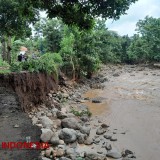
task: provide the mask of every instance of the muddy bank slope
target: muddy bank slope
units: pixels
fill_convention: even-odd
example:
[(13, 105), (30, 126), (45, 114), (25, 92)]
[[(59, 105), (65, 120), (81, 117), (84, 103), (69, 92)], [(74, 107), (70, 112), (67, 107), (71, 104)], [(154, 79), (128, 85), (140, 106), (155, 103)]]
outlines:
[(6, 75), (0, 74), (0, 87), (5, 87), (11, 89), (16, 92), (17, 95), (23, 111), (27, 111), (30, 110), (32, 105), (36, 105), (41, 103), (45, 101), (46, 97), (46, 94), (51, 90), (56, 90), (57, 88), (57, 84), (58, 82), (55, 77), (57, 76), (53, 75), (49, 75), (44, 73), (34, 73), (22, 72), (20, 73), (13, 73)]

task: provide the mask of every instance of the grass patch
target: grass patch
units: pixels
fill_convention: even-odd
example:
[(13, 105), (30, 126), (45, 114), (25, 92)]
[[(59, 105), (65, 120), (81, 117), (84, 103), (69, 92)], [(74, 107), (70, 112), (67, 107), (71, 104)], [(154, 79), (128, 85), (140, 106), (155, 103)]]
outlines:
[(71, 112), (72, 113), (76, 116), (81, 117), (84, 115), (86, 115), (90, 117), (91, 117), (92, 113), (88, 110), (76, 111), (78, 110), (72, 109)]
[(3, 61), (1, 55), (0, 58), (0, 74), (6, 74), (12, 72), (10, 70), (10, 66), (7, 62)]

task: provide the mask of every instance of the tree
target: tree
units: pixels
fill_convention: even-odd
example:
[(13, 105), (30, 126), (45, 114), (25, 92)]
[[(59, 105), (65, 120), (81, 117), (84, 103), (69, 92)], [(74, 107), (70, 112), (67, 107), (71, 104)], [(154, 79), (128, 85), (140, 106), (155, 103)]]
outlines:
[[(36, 21), (38, 17), (38, 11), (34, 9), (35, 8), (29, 6), (25, 6), (24, 0), (21, 1), (17, 0), (0, 0), (0, 35), (3, 48), (3, 59), (8, 61), (10, 64), (11, 60), (11, 57), (10, 52), (12, 48), (11, 45), (11, 37), (14, 36), (17, 38), (20, 37), (31, 34), (31, 30), (29, 27), (30, 23)], [(24, 13), (25, 7), (26, 9), (27, 17)]]
[(144, 39), (138, 35), (134, 35), (132, 38), (132, 40), (131, 44), (128, 48), (127, 52), (128, 60), (129, 63), (142, 63), (147, 62), (149, 58), (150, 48)]
[(43, 34), (43, 38), (45, 39), (46, 43), (46, 48), (47, 52), (59, 52), (60, 48), (60, 42), (62, 38), (63, 27), (64, 25), (60, 20), (54, 19), (42, 19), (34, 25), (35, 35), (35, 37), (39, 38), (39, 32), (40, 30)]
[(89, 29), (93, 27), (95, 17), (101, 17), (106, 19), (109, 18), (117, 19), (121, 16), (119, 15), (125, 14), (125, 12), (129, 7), (132, 3), (136, 2), (137, 0), (87, 0), (37, 0), (39, 1), (31, 0), (26, 0), (25, 3), (27, 6), (31, 6), (39, 9), (43, 9), (47, 11), (49, 17), (52, 18), (57, 17), (61, 18), (64, 23), (67, 24), (72, 25), (76, 25), (83, 29)]
[(149, 56), (150, 60), (155, 60), (160, 61), (160, 18), (155, 18), (146, 16), (144, 20), (139, 20), (139, 22), (137, 24), (137, 30), (145, 41), (147, 42), (145, 43), (149, 46), (150, 50)]

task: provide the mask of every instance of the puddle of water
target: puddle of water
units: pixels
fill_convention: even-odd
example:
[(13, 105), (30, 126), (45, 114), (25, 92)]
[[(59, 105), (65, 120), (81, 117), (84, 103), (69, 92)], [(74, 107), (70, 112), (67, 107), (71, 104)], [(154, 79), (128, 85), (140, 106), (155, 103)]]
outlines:
[[(85, 102), (84, 104), (87, 106), (88, 106), (88, 107), (91, 112), (93, 116), (98, 115), (99, 115), (105, 112), (109, 109), (108, 106), (109, 100), (108, 102), (106, 97), (106, 100), (104, 97), (104, 101), (103, 99), (102, 103), (93, 103), (90, 101)], [(91, 90), (84, 94), (84, 97), (91, 98), (95, 98), (102, 94), (103, 92), (102, 90), (96, 89), (95, 90)]]

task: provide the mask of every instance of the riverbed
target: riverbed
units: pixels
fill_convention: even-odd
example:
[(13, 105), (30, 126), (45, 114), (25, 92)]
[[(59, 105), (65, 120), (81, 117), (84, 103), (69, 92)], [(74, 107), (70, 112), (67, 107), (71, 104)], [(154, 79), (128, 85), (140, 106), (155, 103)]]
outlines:
[(117, 142), (113, 142), (113, 144), (120, 152), (127, 148), (135, 153), (137, 160), (160, 160), (160, 69), (150, 68), (143, 66), (139, 67), (135, 66), (114, 66), (106, 69), (101, 73), (107, 77), (109, 81), (104, 83), (105, 86), (103, 90), (99, 89), (93, 89), (88, 91), (84, 96), (89, 98), (102, 97), (106, 99), (102, 103), (94, 104), (90, 102), (86, 102), (86, 104), (89, 108), (93, 115), (92, 120), (93, 118), (92, 124), (95, 124), (97, 120), (107, 123), (110, 127), (109, 126), (110, 133), (114, 131), (114, 135), (118, 140)]

